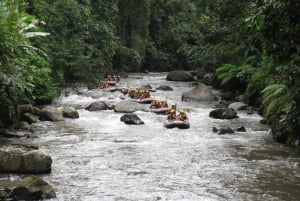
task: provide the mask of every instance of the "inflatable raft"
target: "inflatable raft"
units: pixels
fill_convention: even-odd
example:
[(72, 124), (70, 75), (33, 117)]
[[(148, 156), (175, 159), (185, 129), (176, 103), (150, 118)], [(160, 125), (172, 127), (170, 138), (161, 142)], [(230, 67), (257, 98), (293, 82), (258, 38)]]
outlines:
[(132, 99), (132, 101), (140, 103), (150, 104), (154, 99), (152, 98), (146, 98), (144, 99)]
[(106, 81), (106, 83), (112, 86), (114, 86), (119, 82), (117, 81)]
[(148, 108), (144, 111), (156, 113), (159, 114), (166, 114), (169, 109), (170, 108), (149, 108), (151, 107)]
[(182, 129), (186, 129), (190, 128), (190, 123), (186, 120), (187, 121), (175, 120), (173, 121), (169, 121), (164, 124), (164, 127), (169, 128), (174, 128), (176, 127)]
[(107, 88), (103, 88), (102, 90), (105, 92), (114, 92), (118, 90), (118, 88), (116, 87), (111, 87)]

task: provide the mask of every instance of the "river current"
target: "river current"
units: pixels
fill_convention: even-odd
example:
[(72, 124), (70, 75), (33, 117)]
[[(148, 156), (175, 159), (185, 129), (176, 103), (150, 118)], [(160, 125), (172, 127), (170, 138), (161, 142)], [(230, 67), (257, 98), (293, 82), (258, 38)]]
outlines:
[[(167, 129), (162, 126), (167, 116), (140, 111), (135, 113), (146, 123), (142, 125), (127, 125), (120, 121), (121, 113), (116, 113), (112, 110), (91, 112), (84, 109), (88, 104), (101, 100), (112, 102), (119, 102), (120, 92), (102, 92), (98, 90), (89, 91), (84, 87), (79, 87), (75, 89), (65, 89), (62, 94), (54, 103), (54, 107), (73, 106), (79, 110), (80, 119), (67, 119), (63, 122), (38, 122), (36, 126), (39, 137), (33, 140), (38, 145), (53, 158), (52, 173), (41, 177), (54, 186), (59, 200), (82, 200), (91, 201), (95, 200), (114, 201), (152, 201), (156, 200), (185, 201), (213, 201), (238, 200), (260, 201), (264, 200), (281, 201), (295, 201), (300, 199), (300, 156), (290, 148), (278, 144), (273, 141), (268, 127), (259, 123), (261, 117), (257, 114), (250, 115), (245, 112), (238, 112), (239, 119), (230, 120), (221, 120), (209, 118), (209, 113), (216, 103), (186, 102), (181, 102), (181, 93), (192, 89), (191, 83), (173, 82), (165, 81), (166, 74), (149, 73), (151, 74), (132, 74), (121, 80), (120, 85), (125, 87), (149, 85), (155, 88), (161, 85), (170, 85), (175, 91), (157, 91), (150, 94), (156, 98), (168, 100), (169, 104), (176, 103), (178, 108), (183, 108), (187, 110), (191, 125), (191, 129)], [(235, 128), (243, 125), (246, 129), (246, 133), (238, 132), (233, 134), (219, 135), (212, 132), (212, 127), (229, 126)]]

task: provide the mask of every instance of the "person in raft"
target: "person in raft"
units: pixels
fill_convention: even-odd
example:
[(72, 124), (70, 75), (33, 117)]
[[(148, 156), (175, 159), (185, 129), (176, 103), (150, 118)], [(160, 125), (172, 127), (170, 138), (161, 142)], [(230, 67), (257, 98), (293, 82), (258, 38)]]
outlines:
[(171, 105), (171, 108), (168, 109), (167, 113), (168, 115), (171, 111), (172, 110), (176, 111), (177, 108), (176, 104)]
[(167, 100), (162, 100), (160, 104), (160, 108), (168, 108), (168, 105)]
[(179, 109), (179, 115), (177, 117), (178, 120), (184, 121), (188, 119), (187, 115), (185, 111), (181, 109), (180, 111)]
[(154, 99), (156, 100), (153, 100), (150, 104), (150, 108), (153, 109), (159, 108), (158, 107), (158, 100)]
[(167, 118), (169, 122), (170, 121), (173, 121), (177, 119), (176, 112), (176, 110), (172, 109), (171, 109), (169, 113)]
[(112, 81), (112, 77), (109, 73), (109, 75), (107, 75), (106, 81)]

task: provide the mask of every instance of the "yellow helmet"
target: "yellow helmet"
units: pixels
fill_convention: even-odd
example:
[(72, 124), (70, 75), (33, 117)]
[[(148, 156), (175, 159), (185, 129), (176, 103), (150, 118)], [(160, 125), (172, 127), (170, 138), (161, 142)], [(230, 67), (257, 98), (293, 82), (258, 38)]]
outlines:
[(179, 110), (180, 113), (184, 113), (184, 110), (182, 109)]

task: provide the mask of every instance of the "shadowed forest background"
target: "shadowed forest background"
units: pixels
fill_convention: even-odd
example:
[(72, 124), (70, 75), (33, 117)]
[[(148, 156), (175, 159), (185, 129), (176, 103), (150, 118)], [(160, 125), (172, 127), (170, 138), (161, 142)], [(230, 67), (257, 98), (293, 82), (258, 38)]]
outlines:
[[(234, 2), (227, 0), (217, 0), (213, 1), (203, 0), (89, 0), (0, 0), (0, 103), (0, 127), (7, 127), (18, 121), (17, 105), (25, 103), (46, 104), (57, 96), (59, 87), (68, 83), (97, 82), (109, 73), (123, 74), (127, 72), (170, 71), (179, 69), (192, 71), (196, 73), (198, 79), (211, 85), (245, 95), (245, 100), (248, 104), (260, 107), (266, 122), (271, 124), (273, 134), (277, 141), (299, 146), (300, 114), (300, 2), (296, 0), (239, 0)], [(277, 130), (286, 134), (276, 137)]]

